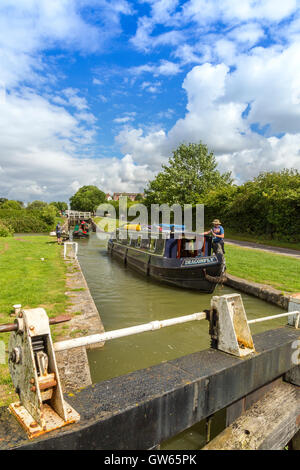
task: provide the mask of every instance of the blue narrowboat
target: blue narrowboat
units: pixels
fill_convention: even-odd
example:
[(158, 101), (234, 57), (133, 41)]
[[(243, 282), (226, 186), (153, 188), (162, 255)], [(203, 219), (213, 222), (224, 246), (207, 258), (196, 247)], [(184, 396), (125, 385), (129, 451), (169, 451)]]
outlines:
[(217, 283), (222, 281), (225, 269), (225, 262), (223, 253), (212, 253), (212, 237), (205, 235), (188, 234), (183, 231), (179, 234), (171, 230), (166, 235), (166, 230), (161, 227), (158, 233), (130, 226), (118, 229), (108, 241), (108, 252), (114, 257), (120, 260), (127, 266), (160, 282), (183, 288), (194, 289), (206, 293), (212, 293)]

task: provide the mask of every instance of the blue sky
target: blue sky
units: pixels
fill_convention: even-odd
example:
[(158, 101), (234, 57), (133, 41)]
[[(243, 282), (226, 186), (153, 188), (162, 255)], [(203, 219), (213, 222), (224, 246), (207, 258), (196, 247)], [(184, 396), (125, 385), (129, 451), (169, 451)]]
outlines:
[(83, 184), (95, 184), (105, 191), (142, 191), (181, 142), (203, 142), (215, 153), (220, 171), (231, 171), (238, 184), (266, 170), (279, 170), (285, 167), (300, 169), (300, 15), (299, 0), (188, 0), (184, 1), (168, 0), (1, 0), (0, 8), (0, 196), (30, 201), (35, 199), (52, 200), (66, 200)]

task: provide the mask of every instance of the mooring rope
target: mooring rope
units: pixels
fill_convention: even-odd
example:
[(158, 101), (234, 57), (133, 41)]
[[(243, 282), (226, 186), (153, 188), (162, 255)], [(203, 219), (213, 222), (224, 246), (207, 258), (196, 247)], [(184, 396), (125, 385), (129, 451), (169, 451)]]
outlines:
[(222, 284), (227, 281), (227, 277), (225, 273), (226, 267), (224, 255), (221, 247), (218, 245), (216, 254), (221, 254), (222, 256), (222, 260), (221, 264), (222, 268), (222, 272), (220, 276), (212, 276), (206, 273), (206, 269), (204, 269), (204, 273), (205, 277), (206, 280), (212, 283), (218, 284)]
[(223, 284), (227, 279), (227, 278), (224, 272), (223, 274), (222, 272), (221, 276), (211, 276), (205, 272), (207, 271), (205, 270), (204, 269), (205, 278), (207, 281), (218, 284)]

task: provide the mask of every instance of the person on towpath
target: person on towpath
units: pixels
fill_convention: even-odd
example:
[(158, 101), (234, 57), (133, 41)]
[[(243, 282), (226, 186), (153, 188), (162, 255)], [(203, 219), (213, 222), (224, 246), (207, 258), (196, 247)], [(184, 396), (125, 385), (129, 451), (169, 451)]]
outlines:
[(58, 244), (62, 244), (62, 229), (60, 223), (58, 223), (56, 227), (56, 231), (57, 241)]

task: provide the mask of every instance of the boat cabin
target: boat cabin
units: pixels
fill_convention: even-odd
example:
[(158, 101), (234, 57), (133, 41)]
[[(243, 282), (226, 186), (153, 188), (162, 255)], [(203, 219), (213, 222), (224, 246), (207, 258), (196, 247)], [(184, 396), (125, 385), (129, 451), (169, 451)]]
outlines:
[(116, 231), (115, 236), (116, 242), (134, 249), (147, 252), (152, 254), (169, 258), (191, 258), (209, 256), (211, 255), (212, 242), (210, 236), (183, 232), (169, 232), (168, 234), (164, 231), (154, 233), (149, 230), (136, 230), (120, 228)]

